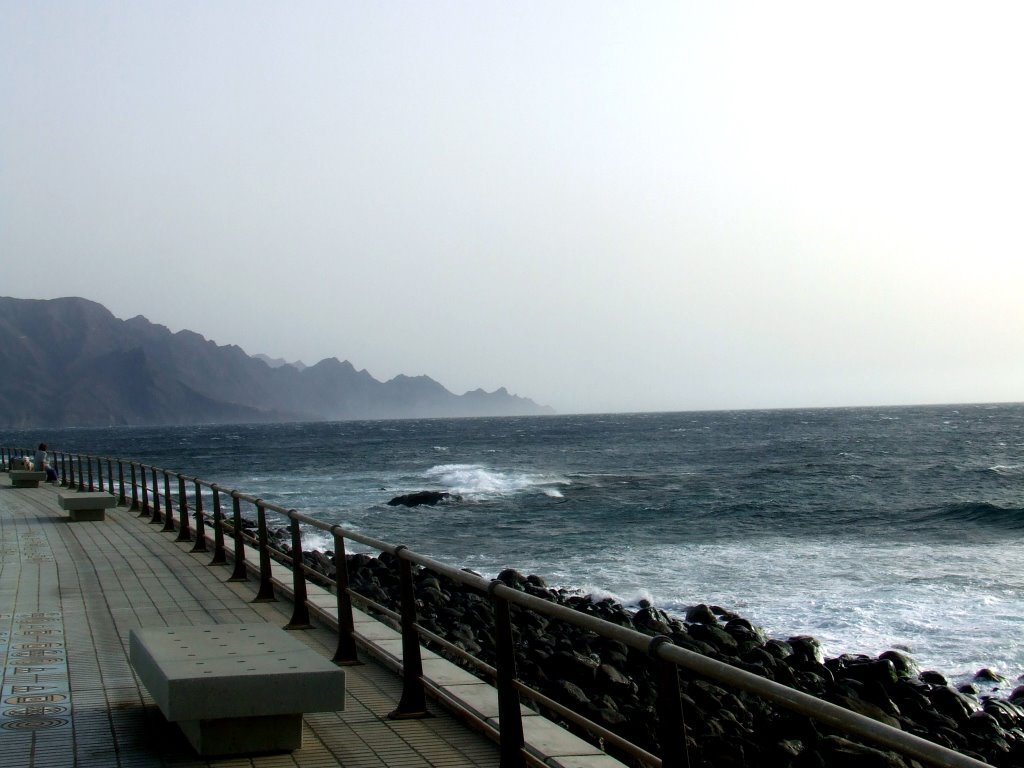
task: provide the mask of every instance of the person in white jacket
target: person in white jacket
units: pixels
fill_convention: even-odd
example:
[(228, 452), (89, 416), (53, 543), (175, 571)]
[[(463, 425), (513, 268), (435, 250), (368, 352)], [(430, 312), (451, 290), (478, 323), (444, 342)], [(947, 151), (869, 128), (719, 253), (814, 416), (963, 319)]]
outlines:
[(35, 471), (46, 471), (46, 478), (48, 482), (56, 482), (57, 476), (56, 470), (49, 464), (47, 449), (47, 444), (43, 441), (39, 446), (35, 453), (33, 467)]

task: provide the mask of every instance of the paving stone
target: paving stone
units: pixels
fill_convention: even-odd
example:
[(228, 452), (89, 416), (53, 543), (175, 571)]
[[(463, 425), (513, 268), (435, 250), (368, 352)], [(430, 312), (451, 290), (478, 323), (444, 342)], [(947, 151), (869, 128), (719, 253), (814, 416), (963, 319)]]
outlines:
[[(431, 704), (432, 719), (418, 722), (387, 720), (401, 694), (401, 682), (388, 670), (365, 657), (361, 666), (346, 667), (347, 708), (345, 712), (306, 714), (302, 748), (288, 755), (262, 755), (207, 761), (193, 754), (183, 736), (162, 718), (128, 664), (128, 638), (132, 628), (262, 621), (284, 626), (290, 618), (289, 602), (251, 604), (259, 582), (226, 583), (230, 569), (208, 566), (210, 553), (191, 553), (191, 543), (175, 543), (175, 536), (120, 506), (108, 511), (103, 525), (69, 525), (58, 505), (55, 487), (26, 490), (9, 488), (0, 495), (0, 607), (0, 688), (6, 695), (11, 685), (36, 687), (42, 701), (25, 703), (25, 708), (6, 707), (0, 718), (5, 763), (23, 768), (209, 768), (295, 768), (423, 766), (498, 767), (499, 755), (496, 745)], [(330, 659), (338, 640), (331, 629), (320, 628), (292, 634)], [(423, 737), (407, 738), (410, 727), (422, 729)], [(27, 630), (51, 634), (17, 635)]]

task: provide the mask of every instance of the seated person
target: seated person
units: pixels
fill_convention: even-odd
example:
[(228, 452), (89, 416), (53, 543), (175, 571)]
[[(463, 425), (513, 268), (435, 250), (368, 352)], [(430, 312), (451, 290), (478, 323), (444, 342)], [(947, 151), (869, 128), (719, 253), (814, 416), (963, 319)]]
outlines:
[(48, 462), (47, 443), (40, 443), (34, 457), (33, 468), (36, 471), (46, 471), (46, 478), (48, 482), (56, 482), (57, 478), (57, 474), (55, 469)]

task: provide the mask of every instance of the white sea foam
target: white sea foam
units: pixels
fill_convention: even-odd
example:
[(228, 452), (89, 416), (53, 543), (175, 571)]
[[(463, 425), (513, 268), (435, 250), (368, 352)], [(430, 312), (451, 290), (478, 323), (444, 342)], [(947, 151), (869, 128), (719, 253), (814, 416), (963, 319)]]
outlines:
[(586, 594), (589, 594), (596, 601), (610, 598), (632, 610), (636, 610), (642, 602), (653, 603), (653, 594), (648, 590), (643, 588), (633, 591), (628, 594), (618, 594), (601, 587), (589, 585), (584, 585), (580, 590)]
[(496, 470), (479, 464), (444, 464), (435, 466), (424, 472), (424, 478), (440, 484), (447, 490), (470, 500), (479, 500), (510, 495), (529, 490), (536, 489), (555, 497), (561, 497), (561, 492), (550, 486), (570, 483), (563, 478), (534, 472)]
[(996, 465), (989, 468), (989, 470), (1001, 476), (1014, 477), (1024, 476), (1024, 465), (1020, 464), (1013, 464), (1011, 465)]
[(302, 537), (302, 546), (304, 551), (310, 551), (317, 550), (321, 552), (333, 551), (335, 549), (334, 538), (330, 533), (313, 528), (303, 530)]
[(843, 541), (824, 536), (805, 540), (786, 538), (760, 540), (754, 548), (740, 541), (714, 544), (676, 543), (645, 548), (641, 554), (627, 545), (611, 546), (600, 553), (565, 551), (557, 563), (542, 555), (534, 561), (523, 552), (513, 563), (492, 555), (474, 558), (474, 568), (491, 573), (507, 565), (544, 576), (550, 586), (578, 589), (598, 600), (609, 597), (634, 610), (643, 599), (675, 616), (681, 616), (695, 603), (716, 604), (743, 615), (779, 639), (806, 633), (820, 640), (827, 656), (848, 652), (877, 654), (889, 649), (905, 649), (923, 668), (938, 669), (957, 682), (968, 682), (983, 664), (1015, 680), (1020, 674), (1024, 648), (1017, 629), (1024, 598), (1024, 583), (1013, 569), (1015, 555), (1011, 549), (992, 551), (988, 569), (980, 574), (972, 545), (951, 542), (937, 549), (933, 543)]
[[(648, 550), (643, 561), (622, 557), (617, 568), (602, 569), (598, 580), (592, 568), (587, 581), (599, 581), (604, 587), (594, 595), (611, 596), (630, 606), (638, 603), (640, 593), (658, 607), (677, 614), (696, 602), (718, 603), (747, 617), (778, 637), (807, 633), (819, 639), (829, 654), (852, 651), (876, 654), (891, 648), (907, 647), (923, 666), (938, 669), (961, 681), (969, 680), (977, 670), (976, 660), (982, 658), (1002, 672), (1018, 675), (1023, 642), (1016, 639), (1023, 590), (1021, 579), (1012, 574), (1012, 555), (1008, 552), (994, 553), (991, 573), (978, 575), (970, 546), (951, 543), (936, 551), (935, 546), (885, 542), (854, 546), (824, 537), (805, 541), (761, 541), (756, 549), (740, 543), (716, 545), (666, 545)], [(1002, 574), (1008, 583), (993, 585), (992, 572)], [(656, 584), (649, 593), (640, 584)]]

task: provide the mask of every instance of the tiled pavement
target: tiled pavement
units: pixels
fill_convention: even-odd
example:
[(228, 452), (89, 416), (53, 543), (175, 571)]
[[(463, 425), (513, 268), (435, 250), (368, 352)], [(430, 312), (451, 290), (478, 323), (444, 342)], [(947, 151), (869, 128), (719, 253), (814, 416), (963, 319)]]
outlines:
[[(168, 724), (134, 675), (128, 661), (128, 633), (132, 627), (263, 621), (284, 626), (290, 615), (289, 603), (252, 603), (256, 582), (226, 583), (229, 569), (208, 565), (210, 554), (190, 554), (190, 547), (122, 507), (109, 511), (104, 522), (70, 523), (57, 506), (55, 488), (17, 489), (0, 483), (0, 699), (0, 765), (4, 768), (148, 768), (158, 766), (217, 766), (221, 768), (364, 768), (443, 766), (454, 768), (499, 766), (497, 745), (430, 702), (431, 718), (423, 720), (387, 720), (401, 695), (400, 679), (376, 662), (347, 668), (345, 711), (305, 714), (302, 748), (294, 753), (206, 760), (198, 758), (173, 724)], [(294, 633), (329, 659), (337, 643), (332, 630), (318, 628)]]

